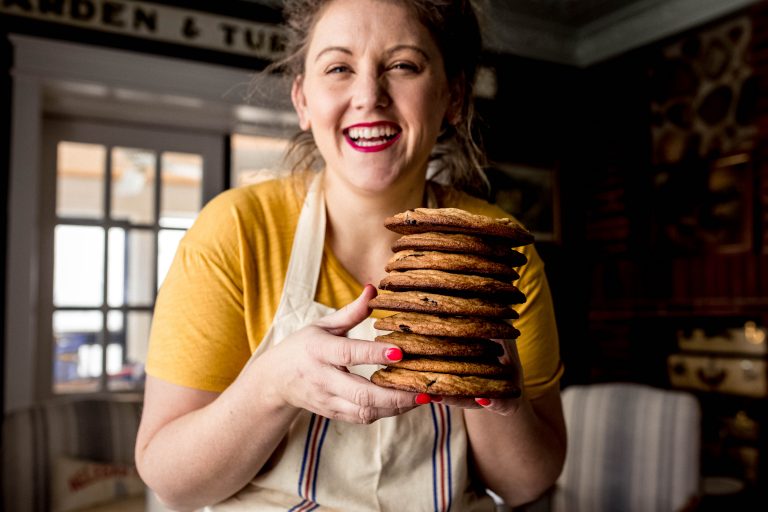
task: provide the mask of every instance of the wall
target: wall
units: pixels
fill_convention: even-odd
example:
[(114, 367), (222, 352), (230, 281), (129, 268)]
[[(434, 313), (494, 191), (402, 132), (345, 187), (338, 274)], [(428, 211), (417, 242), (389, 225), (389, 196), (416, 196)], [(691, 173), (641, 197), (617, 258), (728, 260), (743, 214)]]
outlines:
[[(694, 97), (691, 126), (681, 130), (685, 137), (670, 143), (652, 139), (655, 127), (661, 124), (653, 93), (659, 84), (659, 70), (668, 64), (661, 56), (664, 50), (681, 42), (690, 43), (703, 32), (692, 32), (589, 69), (587, 79), (596, 107), (591, 131), (596, 164), (590, 174), (585, 247), (590, 253), (589, 275), (592, 283), (590, 329), (594, 353), (589, 377), (594, 380), (629, 379), (666, 385), (665, 355), (675, 349), (677, 329), (700, 325), (714, 329), (741, 325), (750, 318), (765, 326), (768, 263), (759, 234), (765, 231), (759, 212), (762, 207), (753, 197), (757, 188), (760, 157), (755, 140), (754, 121), (748, 120), (743, 129), (729, 125), (727, 119), (713, 124), (710, 131), (717, 132), (723, 124), (725, 133), (715, 145), (706, 146), (696, 124), (705, 102)], [(712, 168), (720, 158), (731, 155), (746, 155), (750, 163), (721, 172)], [(752, 112), (759, 93), (743, 94), (745, 112)], [(715, 86), (702, 82), (700, 87), (691, 86), (693, 97), (700, 89), (713, 90)], [(751, 75), (752, 64), (748, 61), (734, 67)], [(732, 113), (740, 107), (737, 95), (726, 111)], [(670, 83), (674, 86), (685, 82), (678, 72)], [(685, 91), (677, 96), (681, 104), (688, 101)], [(732, 180), (720, 189), (717, 180)], [(700, 30), (715, 30), (717, 23)], [(722, 214), (727, 208), (736, 208), (735, 212)], [(742, 130), (750, 136), (739, 138)]]
[(554, 241), (537, 241), (537, 249), (543, 258), (554, 300), (561, 343), (561, 353), (566, 369), (564, 384), (582, 382), (586, 379), (584, 355), (586, 328), (588, 282), (583, 272), (588, 256), (579, 249), (583, 239), (585, 207), (583, 199), (587, 186), (585, 178), (589, 171), (583, 162), (589, 162), (588, 144), (591, 119), (581, 100), (587, 92), (583, 71), (573, 67), (511, 56), (487, 55), (485, 64), (496, 70), (498, 92), (493, 100), (477, 100), (483, 142), (491, 162), (529, 166), (555, 172), (559, 202), (559, 238)]

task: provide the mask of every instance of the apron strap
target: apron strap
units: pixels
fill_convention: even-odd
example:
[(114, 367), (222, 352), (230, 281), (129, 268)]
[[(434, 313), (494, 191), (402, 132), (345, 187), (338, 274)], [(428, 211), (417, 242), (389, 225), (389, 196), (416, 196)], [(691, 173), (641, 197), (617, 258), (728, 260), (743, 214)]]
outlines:
[(307, 304), (311, 304), (314, 300), (322, 261), (326, 227), (326, 214), (324, 198), (322, 188), (322, 172), (313, 178), (306, 196), (296, 228), (292, 249), (284, 285), (284, 290), (291, 290), (291, 294), (283, 293), (279, 309), (283, 306), (283, 302), (289, 300)]

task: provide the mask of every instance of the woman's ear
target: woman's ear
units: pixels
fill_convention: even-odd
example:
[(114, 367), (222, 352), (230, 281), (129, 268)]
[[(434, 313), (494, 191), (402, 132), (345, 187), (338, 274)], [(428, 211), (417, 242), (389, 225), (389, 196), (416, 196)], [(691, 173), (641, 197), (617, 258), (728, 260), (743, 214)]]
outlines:
[(311, 126), (308, 107), (306, 102), (306, 98), (303, 92), (303, 75), (298, 75), (293, 82), (291, 92), (291, 100), (299, 118), (299, 125), (301, 129), (305, 131), (310, 129)]
[(464, 87), (461, 80), (457, 80), (450, 88), (450, 94), (449, 103), (445, 115), (445, 121), (449, 124), (453, 126), (457, 125), (461, 120), (463, 115), (464, 93)]

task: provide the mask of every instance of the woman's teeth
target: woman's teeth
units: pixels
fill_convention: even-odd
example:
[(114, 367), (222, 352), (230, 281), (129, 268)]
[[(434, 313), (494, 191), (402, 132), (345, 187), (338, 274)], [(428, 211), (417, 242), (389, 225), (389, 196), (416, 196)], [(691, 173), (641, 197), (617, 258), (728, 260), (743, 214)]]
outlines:
[(374, 127), (356, 127), (350, 128), (348, 133), (350, 138), (354, 140), (357, 145), (364, 146), (371, 146), (383, 142), (380, 139), (388, 140), (397, 134), (397, 130), (390, 126), (376, 126)]

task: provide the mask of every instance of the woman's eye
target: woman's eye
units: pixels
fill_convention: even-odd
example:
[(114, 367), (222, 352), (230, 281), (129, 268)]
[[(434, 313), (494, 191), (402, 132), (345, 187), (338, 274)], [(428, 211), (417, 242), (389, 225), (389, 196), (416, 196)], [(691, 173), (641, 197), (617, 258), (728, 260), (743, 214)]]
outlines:
[(414, 72), (418, 72), (419, 68), (416, 64), (409, 62), (396, 62), (390, 66), (390, 69), (402, 70)]
[(334, 74), (343, 73), (349, 71), (349, 67), (342, 65), (334, 65), (325, 70), (327, 74)]

